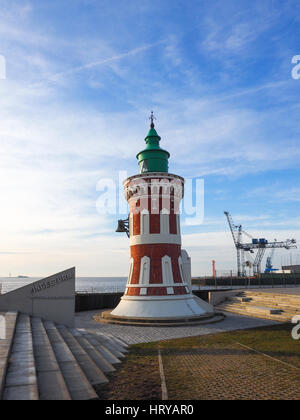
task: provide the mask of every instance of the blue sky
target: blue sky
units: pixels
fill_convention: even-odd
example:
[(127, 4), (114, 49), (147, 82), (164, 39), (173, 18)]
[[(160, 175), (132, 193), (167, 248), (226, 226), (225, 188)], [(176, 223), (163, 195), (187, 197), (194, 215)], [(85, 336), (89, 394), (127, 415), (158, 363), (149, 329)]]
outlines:
[[(235, 252), (222, 210), (227, 210), (254, 236), (282, 239), (294, 237), (300, 241), (300, 148), (299, 144), (300, 130), (300, 81), (291, 77), (292, 57), (300, 53), (300, 3), (296, 1), (249, 1), (109, 0), (11, 1), (2, 0), (0, 6), (0, 54), (6, 58), (6, 80), (0, 80), (0, 151), (1, 228), (0, 275), (16, 274), (45, 275), (76, 264), (79, 275), (111, 276), (128, 275), (128, 240), (114, 232), (117, 216), (99, 215), (95, 206), (100, 194), (96, 189), (97, 182), (104, 178), (118, 179), (118, 170), (125, 170), (130, 175), (137, 172), (136, 153), (143, 148), (150, 110), (154, 110), (157, 118), (156, 127), (162, 138), (161, 145), (171, 153), (170, 171), (188, 178), (201, 176), (205, 182), (205, 223), (198, 226), (185, 226), (183, 217), (183, 244), (191, 254), (194, 275), (211, 272), (211, 259), (215, 259), (219, 270), (235, 268)], [(278, 266), (289, 254), (278, 252), (275, 262)], [(300, 251), (294, 251), (294, 260), (300, 259)]]

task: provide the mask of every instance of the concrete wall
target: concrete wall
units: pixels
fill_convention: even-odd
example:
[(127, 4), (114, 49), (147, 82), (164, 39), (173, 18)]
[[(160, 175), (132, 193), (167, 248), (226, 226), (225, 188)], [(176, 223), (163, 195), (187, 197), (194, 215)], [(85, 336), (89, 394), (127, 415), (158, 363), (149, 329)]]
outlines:
[(75, 268), (72, 268), (56, 274), (0, 296), (0, 311), (16, 311), (39, 317), (72, 327), (74, 326), (75, 308)]
[(228, 291), (219, 291), (209, 292), (209, 303), (213, 306), (215, 306), (226, 300), (226, 299), (236, 295), (241, 292), (239, 291), (235, 291), (232, 290)]
[(206, 302), (210, 301), (209, 300), (209, 291), (205, 290), (193, 290), (193, 294)]
[(76, 298), (75, 311), (78, 312), (95, 310), (108, 309), (114, 308), (119, 304), (120, 300), (124, 293), (94, 293), (90, 294), (86, 293), (77, 293)]

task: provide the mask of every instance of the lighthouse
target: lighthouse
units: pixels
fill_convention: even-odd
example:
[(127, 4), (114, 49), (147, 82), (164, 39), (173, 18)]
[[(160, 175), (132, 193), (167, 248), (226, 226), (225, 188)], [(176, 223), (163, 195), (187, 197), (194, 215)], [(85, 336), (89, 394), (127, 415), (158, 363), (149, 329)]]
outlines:
[(137, 156), (139, 167), (139, 173), (130, 177), (124, 181), (124, 194), (129, 206), (129, 216), (127, 221), (119, 221), (119, 231), (127, 231), (130, 244), (130, 263), (128, 279), (125, 292), (119, 304), (113, 311), (103, 313), (103, 318), (107, 321), (139, 324), (137, 323), (177, 324), (200, 321), (215, 316), (213, 307), (193, 294), (191, 288), (191, 261), (186, 251), (181, 249), (180, 208), (180, 203), (184, 194), (184, 180), (181, 176), (169, 173), (169, 152), (160, 147), (161, 138), (156, 131), (152, 111), (150, 129), (145, 139), (146, 146)]

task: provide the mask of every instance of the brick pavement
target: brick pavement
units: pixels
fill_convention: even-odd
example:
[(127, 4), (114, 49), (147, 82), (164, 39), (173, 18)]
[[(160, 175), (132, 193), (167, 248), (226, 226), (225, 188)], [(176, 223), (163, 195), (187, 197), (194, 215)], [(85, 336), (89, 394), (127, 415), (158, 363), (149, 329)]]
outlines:
[(215, 344), (207, 346), (199, 344), (199, 348), (179, 351), (163, 350), (163, 363), (168, 391), (169, 399), (194, 399), (201, 400), (224, 399), (228, 400), (245, 399), (251, 400), (256, 399), (284, 399), (289, 400), (300, 399), (300, 371), (252, 351), (244, 348), (238, 344)]
[(152, 327), (132, 326), (112, 324), (102, 324), (93, 320), (93, 316), (100, 313), (102, 311), (90, 311), (76, 314), (76, 328), (82, 328), (90, 331), (94, 333), (107, 333), (121, 338), (129, 344), (158, 341), (168, 339), (190, 337), (243, 329), (253, 328), (257, 327), (277, 324), (277, 322), (267, 320), (232, 314), (226, 314), (225, 320), (214, 324), (172, 327)]

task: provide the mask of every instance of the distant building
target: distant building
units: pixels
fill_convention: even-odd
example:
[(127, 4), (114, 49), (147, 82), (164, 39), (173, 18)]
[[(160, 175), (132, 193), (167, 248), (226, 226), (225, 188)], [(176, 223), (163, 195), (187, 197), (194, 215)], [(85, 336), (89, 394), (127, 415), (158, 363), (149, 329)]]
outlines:
[(289, 265), (285, 266), (282, 266), (282, 270), (290, 270), (291, 273), (296, 274), (300, 274), (300, 265)]

